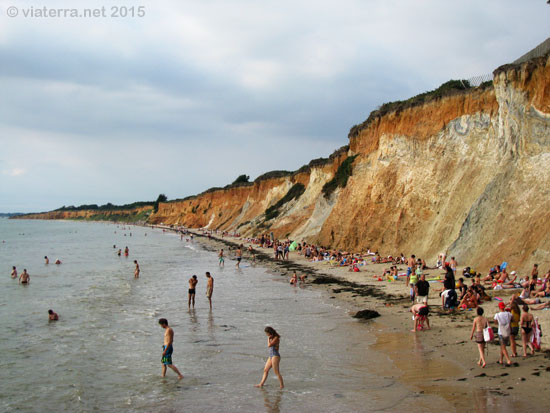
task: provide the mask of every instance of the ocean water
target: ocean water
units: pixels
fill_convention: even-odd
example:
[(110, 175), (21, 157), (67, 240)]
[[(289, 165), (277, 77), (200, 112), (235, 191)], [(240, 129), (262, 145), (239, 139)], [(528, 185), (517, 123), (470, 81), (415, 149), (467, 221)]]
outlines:
[[(199, 241), (188, 242), (171, 233), (140, 227), (120, 227), (110, 224), (62, 221), (0, 220), (0, 346), (0, 411), (136, 411), (140, 412), (221, 411), (279, 412), (284, 411), (376, 411), (407, 406), (416, 394), (372, 366), (384, 366), (381, 355), (370, 348), (375, 336), (365, 325), (349, 317), (348, 310), (321, 290), (308, 286), (304, 288), (290, 286), (285, 278), (244, 261), (242, 269), (235, 269), (233, 261), (227, 259), (225, 268), (218, 268), (217, 255), (202, 248)], [(266, 337), (262, 329), (271, 324), (281, 335), (281, 370), (287, 387), (282, 392), (272, 371), (264, 389), (253, 388), (260, 379), (267, 354)], [(167, 318), (175, 333), (173, 362), (185, 376), (180, 382), (171, 370), (162, 379), (160, 359), (164, 332), (157, 322), (160, 317)], [(195, 311), (187, 308), (188, 279), (193, 273), (199, 277)], [(23, 286), (10, 278), (12, 264), (20, 272), (26, 267), (31, 276), (31, 285)], [(215, 280), (212, 312), (207, 307), (205, 271), (210, 271)], [(130, 257), (118, 257), (113, 245), (119, 248), (130, 247)], [(49, 322), (46, 311), (51, 308), (61, 316), (58, 322)], [(134, 258), (141, 264), (141, 278), (133, 279)], [(63, 265), (53, 265), (55, 258), (62, 259)], [(50, 258), (50, 265), (43, 264), (45, 254)]]

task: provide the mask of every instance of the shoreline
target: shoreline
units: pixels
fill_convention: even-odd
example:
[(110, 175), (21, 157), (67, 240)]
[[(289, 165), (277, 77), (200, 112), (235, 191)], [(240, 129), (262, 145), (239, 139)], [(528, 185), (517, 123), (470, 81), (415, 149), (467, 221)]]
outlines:
[[(275, 260), (266, 250), (239, 238), (229, 237), (222, 238), (212, 233), (210, 238), (196, 229), (187, 229), (206, 250), (214, 252), (226, 247), (226, 261), (233, 265), (232, 251), (243, 243), (243, 261), (250, 261), (250, 255), (246, 248), (252, 244), (257, 264), (289, 280), (293, 271), (308, 275), (307, 283), (326, 292), (329, 299), (338, 299), (346, 305), (350, 316), (361, 310), (375, 310), (381, 315), (370, 320), (358, 320), (377, 337), (372, 349), (388, 359), (383, 363), (379, 360), (373, 362), (373, 373), (397, 380), (418, 394), (438, 397), (456, 409), (472, 409), (472, 398), (482, 407), (481, 411), (510, 407), (514, 410), (536, 409), (550, 401), (550, 397), (543, 390), (550, 388), (550, 350), (542, 350), (525, 359), (521, 356), (512, 359), (513, 367), (504, 367), (497, 364), (499, 346), (493, 343), (488, 345), (487, 367), (483, 369), (476, 365), (478, 351), (475, 342), (468, 340), (475, 312), (471, 311), (458, 311), (453, 314), (446, 314), (441, 309), (433, 283), (430, 289), (430, 330), (411, 333), (412, 323), (410, 310), (411, 302), (404, 282), (379, 282), (373, 275), (381, 272), (387, 264), (368, 264), (360, 273), (348, 272), (346, 267), (330, 267), (321, 262), (311, 262), (292, 251), (288, 260)], [(489, 321), (495, 312), (498, 302), (494, 301), (484, 304)], [(534, 317), (550, 319), (550, 314), (546, 311), (535, 312)], [(431, 277), (442, 270), (427, 270)], [(518, 341), (518, 355), (521, 355), (521, 340)], [(169, 231), (176, 231), (168, 227), (154, 226)]]

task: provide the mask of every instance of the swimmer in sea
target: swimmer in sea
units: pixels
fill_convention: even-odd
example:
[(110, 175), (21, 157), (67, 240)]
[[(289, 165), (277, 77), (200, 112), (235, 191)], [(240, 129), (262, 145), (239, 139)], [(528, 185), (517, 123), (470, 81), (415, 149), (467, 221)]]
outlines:
[(19, 278), (19, 284), (30, 284), (30, 276), (28, 273), (26, 269), (24, 269)]
[(206, 295), (209, 301), (210, 309), (212, 309), (212, 297), (214, 285), (214, 280), (212, 276), (211, 278), (210, 272), (206, 272), (205, 274), (207, 278), (207, 284)]
[(117, 255), (120, 257), (122, 253), (122, 251), (120, 248), (117, 252)]
[(196, 287), (198, 280), (196, 275), (193, 275), (189, 280), (188, 301), (188, 308), (191, 308), (191, 302), (194, 309), (195, 303)]
[(140, 268), (138, 263), (137, 260), (134, 260), (135, 268), (134, 274), (134, 278), (139, 278), (140, 272)]
[(12, 267), (11, 278), (13, 279), (17, 278), (17, 274), (18, 274), (15, 266)]
[(47, 256), (44, 257), (45, 263), (47, 266), (49, 264), (49, 260)]
[(268, 376), (270, 370), (272, 367), (278, 379), (280, 384), (280, 388), (283, 389), (284, 385), (283, 378), (279, 370), (280, 360), (279, 348), (280, 340), (280, 335), (271, 327), (266, 327), (264, 330), (268, 338), (268, 345), (269, 355), (265, 365), (262, 379), (260, 383), (255, 386), (259, 388), (263, 387)]
[(165, 329), (163, 350), (162, 355), (161, 361), (162, 365), (162, 377), (165, 377), (167, 369), (167, 367), (171, 368), (178, 376), (179, 380), (183, 379), (183, 376), (177, 368), (177, 367), (172, 364), (173, 342), (174, 335), (173, 328), (169, 327), (168, 322), (165, 318), (162, 318), (158, 321), (162, 328)]
[(129, 253), (129, 249), (126, 245), (124, 252), (125, 257), (128, 257)]
[(58, 264), (62, 264), (62, 262), (58, 259), (56, 259), (55, 264), (60, 265)]
[(57, 321), (59, 318), (58, 314), (56, 313), (51, 309), (49, 309), (48, 312), (49, 316), (49, 320), (52, 321)]

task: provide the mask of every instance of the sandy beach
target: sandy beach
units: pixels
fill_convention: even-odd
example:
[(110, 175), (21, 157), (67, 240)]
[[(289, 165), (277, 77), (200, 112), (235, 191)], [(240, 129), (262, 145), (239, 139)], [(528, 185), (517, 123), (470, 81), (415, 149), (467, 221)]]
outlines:
[[(518, 357), (512, 359), (513, 366), (505, 367), (497, 364), (499, 352), (498, 342), (490, 344), (486, 353), (487, 366), (483, 369), (476, 364), (479, 356), (475, 342), (469, 339), (475, 311), (459, 310), (452, 314), (442, 312), (439, 291), (443, 283), (437, 282), (430, 283), (430, 330), (411, 332), (413, 324), (411, 320), (409, 290), (403, 278), (395, 282), (378, 281), (379, 276), (390, 264), (369, 264), (362, 266), (360, 272), (349, 272), (347, 267), (332, 266), (326, 262), (311, 262), (297, 252), (291, 252), (288, 261), (274, 260), (271, 249), (264, 249), (236, 237), (213, 235), (209, 238), (200, 231), (193, 230), (197, 241), (207, 249), (214, 251), (224, 248), (226, 252), (226, 265), (234, 265), (234, 250), (242, 243), (246, 247), (253, 245), (256, 263), (289, 280), (294, 271), (308, 275), (307, 283), (314, 288), (323, 288), (336, 300), (341, 300), (349, 309), (350, 317), (362, 310), (376, 310), (381, 316), (364, 322), (376, 326), (377, 341), (373, 349), (385, 355), (385, 359), (373, 360), (372, 369), (382, 376), (395, 378), (412, 387), (420, 394), (440, 396), (457, 409), (462, 408), (478, 411), (511, 410), (523, 410), (530, 407), (536, 411), (550, 401), (550, 395), (544, 391), (550, 387), (550, 352), (545, 332), (550, 322), (550, 311), (532, 311), (533, 317), (538, 317), (543, 333), (541, 351), (527, 358), (522, 357), (521, 337), (518, 341)], [(491, 321), (498, 310), (498, 300), (483, 303), (486, 317)], [(519, 291), (514, 289), (502, 291), (487, 290), (489, 295), (498, 297), (507, 302), (512, 294)], [(428, 279), (444, 275), (440, 269), (425, 270)], [(253, 258), (245, 251), (244, 256), (245, 263)], [(406, 265), (398, 266), (400, 273), (406, 270)], [(461, 273), (464, 266), (459, 266), (457, 273)]]

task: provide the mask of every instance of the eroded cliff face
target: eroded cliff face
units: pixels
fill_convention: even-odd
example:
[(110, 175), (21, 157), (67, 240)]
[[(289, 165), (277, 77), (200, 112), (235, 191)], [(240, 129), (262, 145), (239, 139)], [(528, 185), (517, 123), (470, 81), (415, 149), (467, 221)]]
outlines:
[[(249, 237), (272, 231), (276, 236), (317, 243), (346, 250), (359, 251), (369, 247), (384, 254), (412, 253), (431, 261), (441, 252), (456, 256), (460, 262), (474, 265), (480, 269), (506, 260), (516, 268), (526, 269), (536, 262), (544, 264), (550, 262), (550, 237), (546, 236), (550, 228), (550, 57), (546, 56), (517, 66), (504, 66), (494, 71), (494, 87), (473, 89), (372, 118), (350, 135), (349, 150), (338, 152), (329, 159), (289, 175), (262, 179), (248, 185), (211, 191), (183, 201), (161, 203), (157, 213), (151, 215), (149, 222), (234, 231)], [(353, 173), (345, 187), (338, 189), (327, 198), (322, 193), (323, 186), (332, 179), (342, 162), (354, 154)], [(298, 185), (303, 185), (303, 193), (280, 206), (275, 217), (268, 219), (264, 213)], [(61, 219), (74, 217), (52, 212), (50, 218)]]

